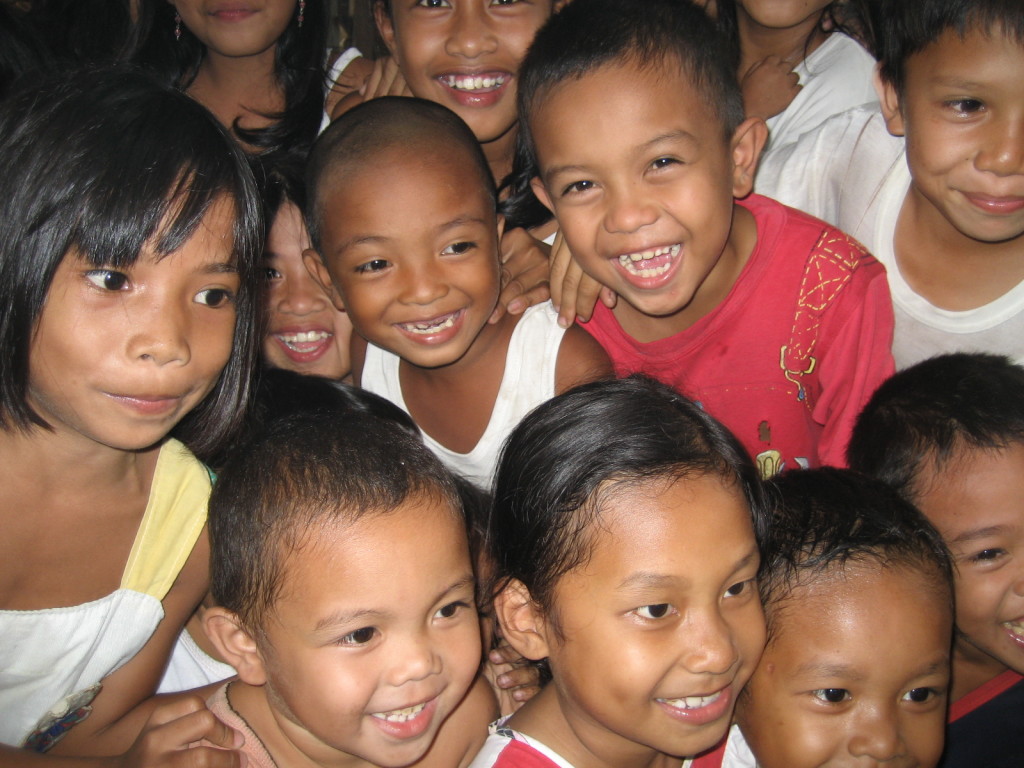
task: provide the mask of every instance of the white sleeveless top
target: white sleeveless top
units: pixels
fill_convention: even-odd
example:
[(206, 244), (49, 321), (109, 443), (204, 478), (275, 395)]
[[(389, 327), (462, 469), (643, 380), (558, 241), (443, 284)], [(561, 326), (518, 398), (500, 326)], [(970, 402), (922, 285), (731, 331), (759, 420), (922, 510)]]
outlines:
[[(557, 315), (549, 301), (526, 310), (513, 331), (509, 344), (503, 376), (489, 422), (477, 445), (467, 454), (453, 452), (423, 432), (423, 437), (426, 444), (448, 468), (464, 477), (475, 485), (486, 490), (490, 489), (500, 450), (505, 439), (529, 411), (554, 396), (556, 367), (558, 352), (565, 331), (557, 324)], [(361, 379), (361, 387), (384, 397), (408, 412), (402, 393), (399, 378), (400, 357), (368, 343)]]
[(171, 439), (160, 449), (147, 506), (123, 573), (120, 587), (109, 595), (82, 605), (26, 611), (0, 610), (0, 742), (20, 747), (33, 732), (50, 729), (63, 720), (70, 725), (85, 717), (103, 679), (134, 657), (149, 640), (164, 614), (161, 602), (186, 562), (204, 526), (211, 483), (207, 469), (180, 443)]

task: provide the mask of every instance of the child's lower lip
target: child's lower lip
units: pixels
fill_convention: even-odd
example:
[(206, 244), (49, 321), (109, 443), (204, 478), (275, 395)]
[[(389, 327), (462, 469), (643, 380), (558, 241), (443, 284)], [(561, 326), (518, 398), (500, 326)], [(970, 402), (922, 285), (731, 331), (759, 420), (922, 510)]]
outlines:
[(244, 20), (254, 15), (254, 11), (247, 9), (225, 9), (227, 10), (214, 11), (211, 15), (222, 21), (232, 22)]
[(692, 725), (705, 725), (729, 716), (732, 710), (733, 697), (731, 687), (727, 687), (717, 692), (701, 697), (688, 697), (690, 701), (663, 699), (655, 700), (669, 716)]
[(437, 711), (439, 697), (435, 697), (423, 705), (421, 710), (408, 719), (385, 719), (379, 715), (395, 713), (376, 713), (371, 715), (371, 719), (376, 726), (386, 734), (394, 738), (403, 740), (418, 737), (428, 729)]
[(986, 212), (994, 214), (1011, 214), (1024, 210), (1024, 197), (1008, 197), (1004, 198), (979, 195), (966, 194), (967, 199), (976, 207)]
[(163, 415), (175, 410), (181, 401), (181, 397), (171, 396), (137, 396), (110, 394), (112, 398), (128, 408), (142, 415)]

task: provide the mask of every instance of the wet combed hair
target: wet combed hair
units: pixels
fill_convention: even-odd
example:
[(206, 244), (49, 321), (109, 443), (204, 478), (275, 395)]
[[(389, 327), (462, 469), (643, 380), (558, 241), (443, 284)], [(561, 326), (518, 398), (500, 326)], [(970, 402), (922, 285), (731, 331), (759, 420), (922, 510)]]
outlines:
[[(317, 140), (310, 155), (306, 170), (307, 226), (313, 247), (321, 252), (322, 187), (325, 179), (351, 170), (379, 164), (380, 155), (395, 148), (412, 145), (422, 147), (429, 153), (431, 147), (460, 148), (466, 153), (466, 163), (460, 165), (460, 169), (474, 172), (479, 176), (481, 192), (486, 195), (493, 209), (497, 208), (496, 190), (486, 158), (474, 134), (456, 113), (435, 102), (411, 97), (383, 97), (362, 103), (333, 122)], [(380, 171), (401, 178), (401, 170)]]
[[(232, 128), (237, 136), (263, 153), (306, 151), (316, 138), (323, 116), (326, 81), (325, 62), (327, 47), (328, 14), (325, 0), (306, 0), (302, 28), (297, 24), (298, 2), (292, 19), (277, 42), (274, 61), (274, 75), (285, 96), (285, 107), (281, 113), (264, 115), (273, 122), (265, 128), (241, 129), (236, 121)], [(182, 22), (180, 39), (175, 39), (175, 7), (167, 0), (139, 0), (139, 17), (127, 44), (123, 57), (151, 71), (164, 83), (185, 91), (191, 86), (206, 54), (205, 47)]]
[(968, 451), (1005, 449), (1013, 444), (1024, 444), (1024, 369), (1004, 357), (986, 354), (956, 353), (926, 360), (896, 374), (880, 386), (858, 417), (847, 451), (848, 462), (851, 467), (888, 483), (905, 498), (915, 502), (927, 489), (926, 480)]
[(943, 603), (953, 610), (953, 567), (949, 553), (940, 535), (918, 510), (886, 484), (853, 471), (833, 468), (785, 471), (768, 482), (768, 499), (773, 509), (759, 584), (765, 608), (770, 643), (775, 634), (774, 620), (785, 607), (794, 590), (831, 577), (851, 564), (866, 564), (883, 568), (905, 568), (919, 573)]
[(519, 126), (513, 171), (503, 188), (508, 188), (508, 200), (502, 208), (511, 225), (531, 227), (551, 218), (530, 190), (530, 180), (539, 175), (536, 149), (529, 123), (551, 91), (567, 81), (580, 80), (600, 67), (629, 63), (651, 68), (667, 63), (681, 66), (708, 110), (709, 119), (717, 120), (728, 141), (744, 118), (742, 97), (729, 47), (703, 9), (686, 0), (645, 0), (636, 3), (617, 0), (574, 0), (552, 16), (538, 32), (519, 70), (518, 95)]
[(315, 545), (318, 532), (335, 525), (350, 525), (370, 515), (386, 515), (410, 499), (424, 496), (436, 498), (451, 507), (453, 517), (461, 520), (460, 501), (452, 476), (415, 435), (393, 421), (362, 412), (333, 410), (291, 415), (275, 421), (226, 464), (216, 483), (208, 506), (211, 550), (211, 592), (216, 602), (238, 615), (244, 626), (257, 635), (283, 587), (288, 556), (305, 546)]
[(974, 30), (990, 35), (1002, 33), (1019, 45), (1024, 45), (1024, 3), (1019, 0), (894, 0), (880, 0), (878, 25), (880, 76), (902, 94), (904, 89), (907, 60), (938, 40), (945, 32), (954, 31), (962, 38)]
[(209, 112), (179, 92), (161, 86), (137, 71), (114, 69), (60, 75), (45, 79), (0, 104), (0, 344), (6, 353), (0, 357), (0, 429), (47, 427), (26, 401), (31, 340), (57, 267), (72, 252), (97, 267), (128, 268), (137, 261), (143, 246), (151, 241), (159, 258), (173, 253), (187, 243), (215, 203), (226, 199), (233, 207), (233, 252), (240, 279), (232, 353), (212, 392), (171, 432), (202, 458), (218, 447), (243, 420), (259, 338), (256, 329), (256, 264), (264, 232), (258, 197), (245, 157)]
[(552, 591), (560, 577), (588, 562), (604, 504), (615, 488), (707, 476), (719, 476), (726, 485), (736, 488), (750, 506), (755, 536), (763, 538), (765, 517), (761, 483), (752, 461), (730, 432), (693, 402), (650, 378), (636, 375), (624, 379), (600, 381), (581, 386), (544, 403), (528, 415), (512, 433), (503, 448), (496, 480), (493, 505), (485, 539), (496, 568), (493, 595), (512, 579), (522, 582), (540, 607), (549, 611)]

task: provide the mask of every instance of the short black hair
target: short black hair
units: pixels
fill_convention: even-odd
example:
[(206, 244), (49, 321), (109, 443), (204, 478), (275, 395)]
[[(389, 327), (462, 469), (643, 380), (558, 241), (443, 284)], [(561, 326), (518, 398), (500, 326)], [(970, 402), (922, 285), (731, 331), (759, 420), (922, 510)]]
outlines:
[(510, 226), (536, 227), (551, 217), (533, 195), (529, 181), (540, 174), (530, 121), (549, 91), (568, 80), (579, 80), (600, 67), (615, 63), (632, 62), (644, 67), (670, 63), (680, 66), (686, 73), (711, 116), (718, 121), (728, 141), (744, 118), (742, 95), (727, 41), (703, 9), (686, 0), (645, 0), (636, 3), (617, 0), (573, 0), (552, 16), (538, 32), (519, 69), (517, 98), (519, 121), (513, 170), (503, 187), (508, 189), (508, 198), (502, 207)]
[(546, 402), (527, 415), (512, 433), (503, 448), (496, 478), (492, 509), (485, 539), (496, 569), (493, 595), (514, 578), (526, 586), (537, 605), (550, 610), (550, 597), (558, 578), (587, 562), (592, 544), (593, 524), (599, 520), (607, 482), (631, 484), (713, 475), (736, 488), (751, 509), (754, 530), (759, 539), (763, 537), (765, 516), (761, 482), (752, 461), (731, 433), (700, 407), (667, 386), (638, 374), (623, 379), (599, 381), (580, 386)]
[(233, 207), (233, 255), (240, 279), (232, 353), (212, 392), (171, 431), (203, 459), (240, 425), (247, 402), (258, 342), (256, 266), (264, 230), (253, 177), (240, 150), (208, 111), (183, 94), (160, 85), (139, 72), (119, 68), (49, 76), (0, 104), (0, 284), (5, 297), (0, 306), (0, 427), (7, 429), (48, 425), (26, 402), (31, 339), (57, 267), (72, 250), (95, 266), (126, 267), (135, 263), (145, 243), (152, 241), (159, 256), (172, 254), (188, 242), (216, 202), (227, 199)]
[(414, 142), (426, 147), (455, 147), (465, 151), (467, 161), (465, 169), (479, 175), (481, 189), (496, 212), (497, 199), (494, 181), (485, 156), (474, 134), (456, 113), (435, 102), (412, 97), (383, 97), (365, 102), (347, 112), (329, 126), (316, 142), (311, 152), (306, 170), (307, 226), (314, 249), (321, 251), (322, 198), (324, 179), (344, 170), (366, 166), (377, 162), (381, 153)]
[(902, 94), (904, 89), (907, 60), (934, 42), (946, 32), (953, 31), (962, 38), (972, 31), (980, 31), (987, 34), (1001, 32), (1020, 45), (1024, 45), (1024, 4), (1019, 0), (887, 0), (881, 0), (878, 27), (878, 53), (881, 77)]
[(773, 508), (759, 585), (765, 606), (770, 643), (775, 634), (775, 620), (795, 589), (812, 583), (851, 563), (875, 565), (888, 568), (904, 567), (920, 573), (940, 598), (953, 611), (953, 568), (951, 558), (941, 537), (923, 514), (886, 484), (851, 470), (824, 467), (816, 469), (787, 471), (768, 481), (769, 500)]
[(449, 505), (455, 518), (462, 519), (459, 495), (451, 474), (416, 436), (395, 422), (358, 411), (337, 410), (299, 413), (276, 420), (228, 461), (219, 477), (210, 498), (211, 592), (216, 602), (236, 614), (245, 627), (257, 634), (282, 589), (286, 558), (325, 526), (353, 523), (369, 515), (386, 515), (407, 500), (419, 496), (434, 497)]
[(847, 451), (849, 466), (892, 485), (904, 498), (915, 502), (927, 488), (925, 482), (948, 463), (973, 450), (997, 450), (1024, 443), (1024, 369), (1005, 357), (987, 354), (956, 353), (931, 358), (897, 373), (879, 387), (858, 417)]

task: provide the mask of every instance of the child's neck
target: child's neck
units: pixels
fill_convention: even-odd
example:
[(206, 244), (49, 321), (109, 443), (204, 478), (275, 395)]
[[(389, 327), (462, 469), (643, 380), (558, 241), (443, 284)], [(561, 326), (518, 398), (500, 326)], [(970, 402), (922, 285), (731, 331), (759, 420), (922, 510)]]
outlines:
[(273, 47), (259, 55), (246, 57), (227, 57), (208, 52), (188, 90), (188, 94), (209, 109), (223, 125), (230, 129), (238, 118), (241, 127), (249, 129), (265, 127), (270, 121), (264, 115), (280, 112), (285, 108), (284, 94), (276, 79), (274, 63), (275, 51)]
[(820, 17), (814, 16), (793, 27), (783, 28), (771, 28), (758, 25), (738, 7), (737, 12), (737, 21), (740, 44), (740, 73), (746, 73), (753, 64), (773, 55), (777, 56), (796, 65), (821, 45), (829, 35), (820, 29)]
[(952, 668), (952, 680), (949, 701), (955, 702), (1003, 673), (1009, 668), (993, 657), (958, 638), (954, 645)]
[(929, 202), (912, 185), (906, 196), (898, 218), (894, 243), (895, 256), (900, 274), (913, 290), (932, 304), (945, 310), (960, 311), (975, 309), (996, 300), (1024, 279), (1024, 237), (996, 243), (978, 241), (961, 233)]
[(517, 711), (506, 723), (509, 727), (539, 741), (559, 755), (575, 768), (679, 768), (680, 757), (672, 757), (626, 739), (578, 716), (572, 704), (562, 701), (555, 685), (550, 683)]
[(462, 358), (449, 365), (437, 368), (421, 368), (402, 361), (398, 369), (403, 399), (413, 419), (424, 432), (451, 451), (464, 454), (472, 451), (479, 442), (489, 424), (504, 373), (509, 344), (513, 332), (520, 318), (506, 313), (497, 323), (485, 325)]
[(516, 132), (514, 128), (493, 141), (481, 143), (481, 146), (496, 184), (499, 186), (512, 169)]
[(622, 329), (632, 338), (642, 343), (649, 343), (671, 337), (688, 329), (723, 303), (739, 278), (757, 243), (757, 226), (752, 213), (741, 206), (734, 204), (732, 228), (726, 245), (718, 261), (697, 289), (688, 304), (669, 316), (651, 316), (640, 311), (620, 297), (613, 312)]

